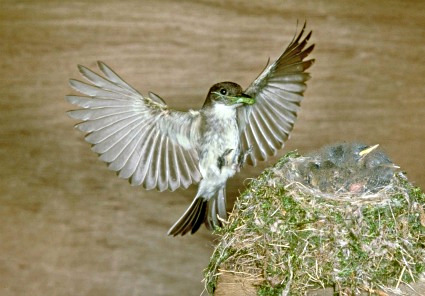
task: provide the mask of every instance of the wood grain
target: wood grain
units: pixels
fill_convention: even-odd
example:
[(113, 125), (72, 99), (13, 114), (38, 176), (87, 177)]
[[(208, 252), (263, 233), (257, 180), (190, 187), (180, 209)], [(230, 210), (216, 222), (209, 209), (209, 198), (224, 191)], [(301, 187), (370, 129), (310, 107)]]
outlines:
[[(220, 276), (218, 277), (216, 290), (214, 292), (214, 296), (253, 296), (258, 295), (257, 291), (258, 287), (261, 283), (261, 279), (250, 279), (245, 276), (237, 275), (230, 272), (221, 272)], [(421, 280), (409, 285), (401, 284), (397, 287), (393, 287), (394, 292), (390, 291), (386, 292), (378, 289), (371, 289), (367, 290), (364, 288), (358, 296), (367, 296), (371, 295), (384, 296), (396, 296), (401, 294), (399, 293), (405, 293), (401, 295), (422, 296), (425, 292), (425, 280)], [(307, 296), (332, 296), (339, 293), (331, 287), (326, 288), (312, 289), (306, 293)]]
[[(199, 295), (202, 290), (202, 270), (207, 263), (212, 249), (212, 236), (203, 230), (195, 236), (174, 239), (166, 236), (166, 231), (184, 210), (195, 193), (195, 188), (171, 193), (147, 192), (115, 177), (92, 153), (80, 133), (72, 129), (73, 121), (66, 117), (65, 111), (72, 107), (63, 99), (71, 91), (66, 82), (70, 77), (78, 78), (77, 63), (94, 68), (96, 60), (102, 60), (143, 93), (152, 90), (164, 97), (171, 106), (180, 109), (200, 107), (211, 84), (226, 80), (235, 81), (246, 87), (264, 67), (268, 57), (276, 58), (295, 33), (297, 19), (308, 22), (316, 47), (313, 54), (317, 61), (311, 69), (312, 76), (300, 116), (286, 150), (297, 148), (303, 153), (333, 142), (358, 140), (370, 144), (378, 143), (407, 172), (411, 181), (425, 188), (424, 152), (425, 148), (425, 22), (423, 1), (245, 1), (142, 1), (130, 0), (62, 1), (56, 0), (22, 1), (0, 0), (0, 156), (2, 169), (0, 173), (0, 295)], [(255, 176), (273, 160), (254, 169), (248, 168), (230, 182), (228, 194), (234, 198), (246, 178)]]

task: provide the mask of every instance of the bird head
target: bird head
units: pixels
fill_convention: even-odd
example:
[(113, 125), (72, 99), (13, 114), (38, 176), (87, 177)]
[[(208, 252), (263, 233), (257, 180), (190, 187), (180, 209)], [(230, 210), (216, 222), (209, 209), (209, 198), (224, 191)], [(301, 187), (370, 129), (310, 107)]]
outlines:
[(203, 106), (209, 105), (222, 104), (224, 105), (238, 107), (244, 104), (251, 105), (255, 103), (255, 99), (248, 95), (244, 94), (241, 86), (235, 83), (231, 82), (222, 82), (213, 85), (210, 89), (206, 100)]

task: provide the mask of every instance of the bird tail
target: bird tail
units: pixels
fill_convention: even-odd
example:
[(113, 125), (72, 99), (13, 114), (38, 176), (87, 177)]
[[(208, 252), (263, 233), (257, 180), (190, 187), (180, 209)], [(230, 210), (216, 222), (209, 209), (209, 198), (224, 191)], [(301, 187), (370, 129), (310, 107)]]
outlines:
[(184, 213), (174, 225), (168, 230), (168, 235), (178, 236), (176, 235), (184, 235), (190, 231), (193, 235), (197, 231), (204, 221), (205, 219), (208, 201), (202, 197), (195, 197), (191, 204)]
[(169, 229), (168, 234), (173, 236), (182, 235), (182, 236), (189, 232), (193, 235), (198, 230), (203, 223), (205, 223), (206, 227), (211, 230), (217, 227), (221, 227), (222, 225), (221, 219), (227, 219), (226, 204), (225, 187), (222, 187), (212, 198), (208, 199), (200, 196), (195, 197), (191, 204), (184, 213), (173, 226)]

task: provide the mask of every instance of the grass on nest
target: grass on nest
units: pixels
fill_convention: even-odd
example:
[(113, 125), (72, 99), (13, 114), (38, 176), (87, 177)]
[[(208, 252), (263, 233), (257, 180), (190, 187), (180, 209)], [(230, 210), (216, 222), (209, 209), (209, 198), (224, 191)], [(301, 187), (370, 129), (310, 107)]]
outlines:
[(226, 225), (216, 231), (219, 237), (219, 242), (214, 251), (205, 273), (205, 283), (207, 291), (213, 295), (218, 277), (222, 272), (232, 272), (257, 285), (259, 295), (305, 295), (306, 291), (326, 287), (333, 287), (341, 295), (350, 295), (377, 289), (397, 293), (397, 287), (402, 283), (414, 282), (425, 273), (425, 194), (418, 188), (414, 187), (400, 174), (395, 175), (391, 183), (379, 192), (369, 196), (356, 197), (352, 196), (332, 197), (301, 185), (288, 182), (281, 173), (287, 163), (300, 156), (295, 152), (290, 152), (273, 167), (265, 170), (258, 178), (253, 179), (238, 199)]

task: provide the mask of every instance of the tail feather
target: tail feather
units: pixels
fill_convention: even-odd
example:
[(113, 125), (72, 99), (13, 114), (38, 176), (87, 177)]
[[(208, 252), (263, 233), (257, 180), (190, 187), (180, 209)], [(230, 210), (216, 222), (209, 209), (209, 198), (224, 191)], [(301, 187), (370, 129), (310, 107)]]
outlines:
[(175, 235), (181, 234), (182, 236), (186, 234), (193, 226), (194, 220), (195, 222), (195, 217), (199, 215), (199, 211), (201, 207), (201, 203), (197, 202), (196, 202), (191, 210), (184, 217), (179, 226), (176, 230), (176, 234)]
[(193, 227), (190, 228), (192, 229), (188, 229), (188, 231), (191, 230), (191, 234), (193, 234), (198, 230), (205, 220), (207, 208), (207, 202), (203, 202), (200, 211), (199, 210), (198, 213), (197, 217), (195, 217)]
[(184, 235), (190, 231), (192, 234), (196, 232), (204, 221), (205, 219), (207, 203), (208, 201), (201, 197), (196, 197), (185, 212), (173, 226), (168, 230), (168, 235), (178, 236), (176, 235)]
[(205, 219), (205, 224), (208, 229), (212, 230), (216, 227), (222, 227), (223, 225), (220, 219), (225, 220), (227, 219), (226, 202), (226, 197), (225, 186), (217, 191), (216, 195), (208, 201), (208, 213)]
[(225, 220), (227, 219), (226, 202), (226, 191), (225, 186), (218, 190), (217, 195), (217, 212), (220, 218)]
[(213, 230), (215, 226), (220, 225), (220, 222), (217, 217), (217, 213), (216, 200), (215, 198), (211, 198), (208, 202), (208, 213), (205, 220), (205, 225), (209, 230)]
[(212, 230), (216, 227), (222, 227), (222, 223), (220, 219), (227, 220), (225, 187), (224, 187), (217, 191), (215, 195), (209, 199), (204, 198), (199, 196), (195, 197), (191, 204), (184, 213), (173, 226), (169, 229), (168, 234), (173, 236), (182, 235), (182, 236), (190, 232), (194, 234), (204, 222), (208, 229)]

